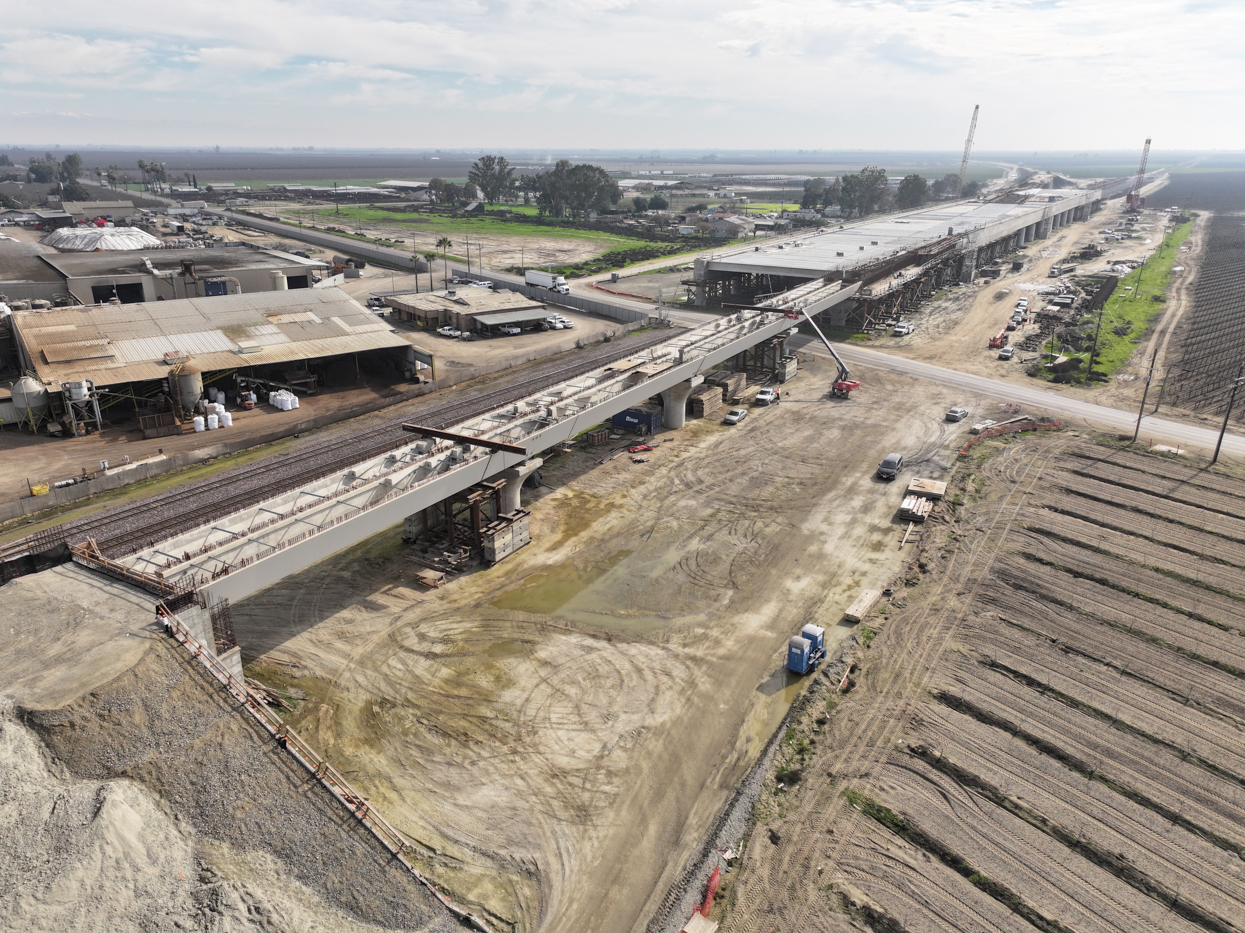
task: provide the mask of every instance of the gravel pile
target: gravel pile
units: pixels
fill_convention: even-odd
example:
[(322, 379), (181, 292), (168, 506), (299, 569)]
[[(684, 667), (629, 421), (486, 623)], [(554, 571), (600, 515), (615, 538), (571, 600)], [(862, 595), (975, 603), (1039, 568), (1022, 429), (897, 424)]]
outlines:
[[(288, 931), (376, 929), (442, 931), (460, 929), (457, 923), (325, 790), (257, 725), (244, 717), (194, 661), (170, 643), (149, 653), (130, 671), (80, 701), (60, 709), (26, 712), (26, 719), (67, 772), (58, 790), (52, 778), (0, 782), (6, 829), (3, 847), (31, 853), (26, 858), (0, 857), (0, 890), (20, 893), (0, 903), (12, 919), (3, 929), (50, 929), (20, 925), (42, 901), (52, 899), (90, 923), (84, 926), (71, 914), (55, 929), (134, 930)], [(21, 745), (10, 721), (4, 723), (4, 741)], [(3, 757), (22, 762), (29, 772), (31, 752)], [(13, 786), (32, 787), (26, 798), (14, 795)]]

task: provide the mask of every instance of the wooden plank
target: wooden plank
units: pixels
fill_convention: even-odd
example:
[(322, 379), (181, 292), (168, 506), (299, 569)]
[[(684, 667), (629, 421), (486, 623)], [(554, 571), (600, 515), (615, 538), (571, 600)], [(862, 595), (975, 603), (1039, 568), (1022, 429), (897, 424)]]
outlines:
[(402, 429), (407, 432), (419, 434), (423, 436), (449, 440), (459, 443), (469, 444), (493, 450), (515, 453), (525, 456), (529, 454), (525, 447), (459, 433), (440, 430), (412, 424), (403, 424)]
[(880, 590), (863, 590), (846, 612), (844, 617), (853, 622), (859, 622), (869, 611), (881, 596)]
[(909, 482), (906, 493), (907, 496), (920, 496), (931, 499), (941, 499), (945, 497), (947, 487), (947, 483), (918, 477)]

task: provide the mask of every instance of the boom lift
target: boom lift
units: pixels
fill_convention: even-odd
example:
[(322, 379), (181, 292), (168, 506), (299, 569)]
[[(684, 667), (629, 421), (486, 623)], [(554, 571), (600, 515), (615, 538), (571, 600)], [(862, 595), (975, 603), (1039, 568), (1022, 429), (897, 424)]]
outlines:
[[(832, 387), (832, 397), (848, 398), (853, 390), (858, 389), (862, 383), (850, 379), (850, 372), (842, 359), (808, 313), (801, 307), (798, 312), (808, 321), (837, 364), (838, 370), (837, 378)], [(797, 319), (791, 312), (786, 315), (790, 318)]]

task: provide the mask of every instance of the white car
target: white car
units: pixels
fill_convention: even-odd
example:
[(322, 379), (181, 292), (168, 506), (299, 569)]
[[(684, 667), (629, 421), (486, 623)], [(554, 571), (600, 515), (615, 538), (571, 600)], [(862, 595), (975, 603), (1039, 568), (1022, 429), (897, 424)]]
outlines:
[(945, 416), (947, 421), (958, 422), (963, 420), (969, 413), (968, 409), (957, 406), (951, 408), (947, 411)]
[(523, 332), (520, 327), (515, 325), (505, 325), (500, 328), (500, 332), (504, 335), (512, 336), (519, 335)]
[(907, 322), (901, 322), (895, 326), (892, 332), (892, 336), (905, 336), (913, 333), (915, 329), (915, 325)]
[(766, 387), (759, 390), (756, 395), (754, 401), (758, 405), (771, 405), (777, 398), (776, 390), (771, 387)]
[(559, 314), (554, 314), (547, 317), (544, 322), (549, 325), (551, 329), (569, 329), (574, 327), (574, 322), (566, 318)]
[(474, 280), (469, 283), (470, 287), (489, 288), (493, 288), (493, 282), (486, 280)]
[(463, 333), (458, 329), (451, 326), (444, 326), (437, 329), (438, 335), (453, 338), (459, 338)]
[(723, 423), (727, 425), (736, 425), (747, 417), (747, 410), (743, 408), (733, 408), (727, 413), (723, 419)]

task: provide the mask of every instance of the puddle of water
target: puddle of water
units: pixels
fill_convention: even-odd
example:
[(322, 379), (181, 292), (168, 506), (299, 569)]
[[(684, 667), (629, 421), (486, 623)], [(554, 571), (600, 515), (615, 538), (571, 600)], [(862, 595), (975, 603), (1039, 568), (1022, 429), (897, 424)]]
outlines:
[(604, 560), (589, 563), (569, 562), (531, 574), (518, 585), (491, 602), (498, 608), (559, 617), (582, 624), (632, 634), (646, 634), (686, 619), (630, 612), (619, 600), (610, 583), (613, 576), (624, 575), (651, 579), (656, 569), (664, 569), (667, 561), (659, 560), (655, 569), (651, 555), (631, 561), (633, 551), (622, 549)]
[(490, 645), (484, 652), (487, 657), (494, 658), (500, 658), (511, 657), (525, 653), (525, 646), (517, 642), (511, 641), (502, 641)]

